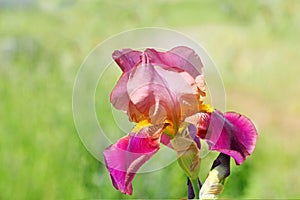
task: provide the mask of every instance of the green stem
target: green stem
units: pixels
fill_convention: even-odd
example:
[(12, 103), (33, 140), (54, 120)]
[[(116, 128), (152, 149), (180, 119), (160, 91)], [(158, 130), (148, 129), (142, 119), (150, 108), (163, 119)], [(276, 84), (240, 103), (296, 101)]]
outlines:
[(200, 190), (198, 182), (198, 178), (194, 179), (192, 179), (190, 180), (192, 184), (194, 193), (195, 195), (195, 199), (199, 199), (199, 194)]

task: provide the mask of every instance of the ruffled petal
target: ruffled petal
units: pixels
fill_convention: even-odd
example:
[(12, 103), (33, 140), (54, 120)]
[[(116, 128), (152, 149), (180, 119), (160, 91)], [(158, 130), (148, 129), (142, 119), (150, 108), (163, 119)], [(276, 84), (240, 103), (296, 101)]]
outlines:
[(182, 70), (187, 72), (194, 78), (195, 78), (199, 75), (203, 74), (203, 65), (198, 55), (191, 49), (187, 47), (182, 46), (178, 46), (166, 52), (159, 52), (154, 49), (146, 49), (145, 52), (149, 57), (150, 62), (154, 65), (169, 68), (174, 67), (182, 69)]
[(257, 137), (257, 132), (255, 127), (253, 123), (247, 117), (237, 113), (233, 112), (225, 113), (225, 122), (224, 127), (218, 140), (214, 146), (212, 146), (212, 150), (216, 150), (223, 153), (233, 157), (238, 165), (242, 164), (247, 157), (252, 154), (255, 148)]
[(153, 65), (162, 67), (169, 70), (179, 69), (183, 71), (188, 73), (195, 81), (197, 88), (198, 86), (200, 96), (200, 100), (203, 101), (206, 95), (206, 85), (204, 79), (203, 65), (200, 58), (195, 52), (195, 51), (187, 47), (183, 46), (178, 46), (166, 52), (159, 52), (154, 49), (146, 49), (145, 52), (148, 55), (150, 63)]
[[(160, 124), (167, 119), (172, 121), (175, 125), (186, 118), (198, 112), (199, 106), (205, 95), (205, 84), (202, 72), (202, 65), (200, 59), (193, 50), (186, 47), (177, 47), (167, 52), (158, 52), (153, 49), (146, 49), (145, 52), (136, 51), (129, 49), (125, 49), (113, 52), (113, 57), (123, 71), (122, 75), (111, 94), (111, 101), (115, 108), (123, 111), (127, 113), (131, 121), (138, 122), (145, 119), (149, 120), (154, 124)], [(194, 65), (197, 65), (201, 70), (197, 71)]]
[(133, 113), (138, 110), (138, 115), (142, 115), (151, 120), (151, 123), (155, 124), (159, 124), (168, 119), (176, 123), (181, 121), (185, 118), (198, 112), (199, 106), (199, 91), (193, 78), (186, 72), (181, 72), (174, 70), (167, 70), (160, 67), (155, 67), (149, 63), (143, 63), (132, 69), (127, 85), (127, 89), (129, 98), (135, 106), (135, 107), (128, 112)]
[[(135, 128), (129, 135), (122, 138), (114, 144), (107, 148), (103, 153), (106, 166), (110, 174), (112, 182), (114, 187), (122, 192), (122, 193), (132, 195), (132, 181), (135, 175), (139, 168), (155, 154), (159, 149), (159, 141), (163, 125), (158, 126), (149, 126), (141, 129), (139, 127)], [(135, 133), (136, 129), (140, 129), (141, 130), (136, 131), (139, 133)]]
[(218, 111), (214, 111), (213, 113), (199, 113), (188, 120), (195, 124), (195, 120), (198, 116), (198, 122), (196, 125), (198, 129), (198, 136), (208, 142), (210, 149), (226, 154), (234, 158), (237, 165), (242, 164), (249, 155), (251, 155), (254, 150), (256, 144), (257, 136), (257, 132), (255, 127), (251, 120), (244, 116), (240, 114), (232, 112), (225, 113), (225, 115)]
[(112, 56), (115, 61), (119, 66), (122, 70), (124, 72), (131, 70), (134, 66), (141, 62), (141, 58), (142, 52), (130, 49), (124, 49), (120, 50), (117, 50), (113, 52)]

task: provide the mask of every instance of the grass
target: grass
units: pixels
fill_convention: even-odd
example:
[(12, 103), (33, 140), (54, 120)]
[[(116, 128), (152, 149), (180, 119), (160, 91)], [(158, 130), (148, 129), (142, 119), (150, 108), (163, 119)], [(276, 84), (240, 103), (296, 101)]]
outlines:
[[(104, 1), (71, 1), (27, 1), (32, 3), (21, 6), (17, 4), (11, 7), (2, 3), (0, 11), (0, 128), (0, 154), (1, 158), (0, 173), (0, 199), (61, 199), (104, 198), (180, 198), (186, 196), (185, 177), (176, 163), (156, 172), (138, 175), (134, 181), (134, 196), (130, 197), (122, 195), (112, 187), (108, 174), (104, 166), (91, 156), (79, 139), (73, 122), (72, 109), (72, 91), (77, 71), (85, 57), (94, 46), (108, 37), (121, 31), (136, 27), (157, 26), (172, 28), (191, 36), (204, 46), (218, 66), (225, 85), (227, 97), (227, 109), (238, 111), (252, 118), (260, 131), (256, 150), (243, 166), (237, 167), (232, 163), (232, 173), (226, 185), (223, 197), (228, 198), (299, 198), (300, 180), (297, 173), (300, 166), (298, 155), (300, 138), (298, 120), (300, 116), (298, 67), (300, 63), (298, 39), (300, 18), (298, 1), (252, 1), (238, 2), (230, 0), (222, 1), (154, 1), (141, 3), (137, 1), (118, 2)], [(105, 128), (115, 134), (123, 134), (109, 121), (110, 104), (102, 104), (102, 98), (107, 98), (119, 74), (114, 74), (109, 84), (97, 87), (96, 106), (98, 117), (106, 124)], [(202, 179), (210, 166), (210, 162), (207, 158), (202, 164), (203, 168)], [(107, 119), (100, 115), (103, 109), (107, 114)], [(210, 154), (211, 159), (216, 154)]]

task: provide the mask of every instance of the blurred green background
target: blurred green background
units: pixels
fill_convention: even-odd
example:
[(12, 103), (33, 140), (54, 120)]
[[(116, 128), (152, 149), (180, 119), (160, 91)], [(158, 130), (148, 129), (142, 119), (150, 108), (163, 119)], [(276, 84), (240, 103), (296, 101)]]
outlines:
[[(300, 180), (299, 176), (300, 164), (299, 154), (300, 146), (300, 106), (299, 102), (300, 94), (300, 47), (299, 43), (300, 27), (300, 2), (296, 0), (236, 1), (232, 0), (176, 1), (108, 1), (95, 1), (57, 0), (53, 1), (15, 0), (0, 0), (0, 174), (0, 199), (76, 199), (105, 198), (182, 198), (186, 196), (186, 179), (176, 162), (160, 171), (138, 175), (134, 181), (134, 195), (130, 197), (121, 194), (113, 188), (106, 168), (89, 154), (79, 139), (73, 122), (72, 109), (72, 91), (77, 71), (86, 56), (97, 44), (114, 34), (133, 28), (152, 26), (174, 29), (192, 37), (207, 50), (219, 69), (225, 85), (227, 97), (227, 109), (241, 112), (253, 119), (260, 133), (255, 153), (242, 166), (236, 167), (232, 162), (232, 173), (228, 180), (222, 198), (300, 198)], [(106, 95), (97, 98), (108, 98), (109, 93), (119, 74), (114, 74), (114, 79), (105, 91)], [(210, 165), (210, 159), (203, 160), (202, 180)], [(103, 105), (97, 108), (109, 111), (110, 107)], [(110, 127), (111, 132), (120, 131), (116, 128)], [(217, 156), (211, 153), (210, 157)]]

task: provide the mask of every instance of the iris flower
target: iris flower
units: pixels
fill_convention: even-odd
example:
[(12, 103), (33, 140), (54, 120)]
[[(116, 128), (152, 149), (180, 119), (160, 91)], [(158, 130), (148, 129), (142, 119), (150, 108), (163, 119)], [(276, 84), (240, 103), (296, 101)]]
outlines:
[[(255, 148), (257, 133), (253, 124), (247, 117), (234, 112), (222, 113), (208, 104), (203, 104), (206, 93), (203, 66), (199, 57), (192, 49), (182, 46), (178, 46), (166, 52), (162, 52), (149, 48), (144, 51), (140, 51), (129, 49), (118, 50), (112, 53), (113, 58), (122, 70), (122, 74), (111, 94), (110, 98), (111, 102), (116, 109), (123, 111), (128, 115), (130, 121), (137, 123), (129, 134), (107, 148), (103, 153), (106, 166), (110, 174), (113, 186), (124, 194), (132, 195), (132, 182), (137, 171), (146, 162), (160, 149), (160, 142), (177, 151), (177, 161), (188, 177), (189, 198), (193, 197), (201, 186), (198, 176), (200, 168), (200, 153), (201, 149), (200, 140), (206, 141), (210, 150), (220, 152), (219, 156), (214, 162), (211, 173), (216, 169), (222, 168), (223, 178), (229, 175), (229, 157), (233, 158), (238, 166), (242, 164)], [(210, 178), (203, 184), (209, 184)], [(219, 176), (218, 182), (222, 181)]]

